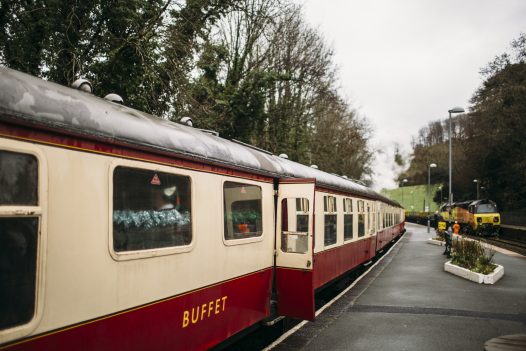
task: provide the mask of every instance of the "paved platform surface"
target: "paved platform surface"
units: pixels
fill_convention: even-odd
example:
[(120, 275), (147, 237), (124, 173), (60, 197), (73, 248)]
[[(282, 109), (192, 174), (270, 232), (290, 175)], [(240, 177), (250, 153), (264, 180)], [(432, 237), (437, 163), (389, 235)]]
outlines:
[(408, 223), (406, 234), (391, 251), (363, 278), (337, 301), (319, 315), (315, 321), (303, 325), (300, 329), (277, 345), (272, 350), (429, 350), (483, 350), (485, 341), (502, 335), (526, 333), (526, 258), (495, 253), (495, 262), (505, 267), (505, 276), (495, 285), (481, 285), (460, 278), (444, 271), (443, 266), (447, 259), (442, 254), (444, 248), (425, 243), (429, 236), (425, 227)]

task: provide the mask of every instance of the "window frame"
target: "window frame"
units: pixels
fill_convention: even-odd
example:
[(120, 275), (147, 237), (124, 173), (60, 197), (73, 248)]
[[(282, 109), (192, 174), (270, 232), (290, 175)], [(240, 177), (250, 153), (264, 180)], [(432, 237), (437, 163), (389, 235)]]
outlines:
[[(357, 200), (357, 238), (359, 239), (363, 239), (367, 237), (367, 229), (366, 225), (367, 219), (365, 213), (365, 200), (361, 199)], [(360, 216), (363, 216), (363, 234), (360, 235)]]
[[(338, 244), (338, 204), (337, 206), (338, 200), (338, 196), (331, 194), (323, 194), (323, 247), (325, 248), (334, 246)], [(325, 230), (326, 219), (326, 215), (335, 216), (336, 229), (335, 234), (335, 241), (329, 244), (325, 244), (326, 233)], [(331, 211), (331, 204), (335, 204), (334, 205), (333, 211)], [(329, 199), (335, 199), (333, 201)]]
[(35, 281), (35, 304), (33, 316), (27, 323), (0, 330), (0, 343), (11, 341), (22, 337), (28, 335), (36, 329), (42, 318), (45, 293), (45, 275), (47, 239), (48, 177), (48, 172), (47, 161), (42, 150), (35, 145), (27, 143), (5, 139), (0, 139), (0, 150), (14, 153), (25, 154), (35, 157), (37, 162), (37, 192), (38, 200), (36, 205), (0, 205), (0, 217), (7, 218), (38, 218)]
[[(307, 218), (307, 233), (309, 232), (310, 222), (309, 210), (310, 208), (309, 199), (305, 198), (296, 198), (296, 214), (295, 212), (296, 220), (296, 225), (298, 228), (298, 217), (301, 216), (306, 216)], [(306, 204), (306, 211), (305, 209), (301, 210), (298, 210), (297, 201), (300, 200), (300, 204), (302, 204), (303, 205), (298, 207), (300, 208), (304, 208), (303, 204), (307, 203)], [(306, 201), (301, 201), (301, 200), (305, 200)], [(297, 227), (297, 231), (299, 231)]]
[[(195, 220), (195, 180), (192, 172), (185, 169), (152, 163), (130, 160), (119, 159), (113, 161), (110, 165), (108, 175), (108, 238), (108, 249), (111, 256), (115, 261), (124, 261), (149, 258), (176, 254), (189, 252), (193, 250), (196, 241)], [(139, 170), (154, 171), (172, 174), (176, 176), (183, 176), (189, 178), (191, 211), (190, 212), (191, 223), (192, 241), (187, 245), (164, 247), (151, 249), (130, 251), (115, 251), (113, 245), (113, 193), (114, 189), (113, 182), (113, 178), (114, 172), (117, 167), (134, 168)]]
[[(237, 178), (228, 178), (224, 177), (221, 182), (221, 186), (220, 190), (221, 194), (221, 235), (222, 241), (225, 246), (234, 246), (254, 243), (263, 241), (265, 237), (265, 212), (264, 189), (263, 185), (259, 182), (253, 181), (247, 179)], [(259, 187), (261, 190), (261, 223), (262, 227), (261, 229), (262, 235), (247, 238), (233, 239), (226, 239), (225, 235), (224, 222), (225, 207), (224, 194), (224, 186), (226, 182), (242, 184)]]
[[(354, 215), (354, 211), (353, 211), (356, 205), (356, 201), (352, 198), (348, 197), (344, 197), (343, 200), (343, 238), (344, 242), (349, 242), (355, 239), (355, 235), (354, 224), (356, 216)], [(351, 236), (346, 238), (345, 233), (345, 219), (349, 214), (351, 217)], [(348, 205), (345, 204), (350, 204), (350, 210)]]
[[(281, 200), (281, 223), (277, 223), (277, 231), (281, 237), (280, 240), (280, 248), (281, 252), (287, 254), (304, 255), (309, 252), (308, 245), (308, 240), (309, 232), (312, 232), (312, 217), (310, 213), (310, 207), (311, 205), (309, 199), (306, 197), (297, 198), (293, 197), (282, 197)], [(303, 233), (307, 241), (307, 249), (305, 252), (293, 251), (289, 251), (283, 250), (283, 237), (285, 232), (290, 232), (290, 228), (286, 231), (283, 230), (283, 218), (284, 220), (283, 211), (283, 202), (292, 199), (296, 199), (296, 211), (293, 213), (296, 218), (296, 233)], [(307, 216), (307, 231), (298, 231), (298, 226), (297, 215)], [(297, 204), (297, 200), (305, 200), (307, 205), (306, 210), (299, 210)], [(304, 203), (303, 201), (300, 202)]]

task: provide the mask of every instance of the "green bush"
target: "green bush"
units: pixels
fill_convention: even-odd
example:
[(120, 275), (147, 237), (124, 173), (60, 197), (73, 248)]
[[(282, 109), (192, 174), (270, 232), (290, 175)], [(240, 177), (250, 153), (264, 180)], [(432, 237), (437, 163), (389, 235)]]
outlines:
[(496, 266), (493, 262), (495, 252), (492, 250), (484, 248), (479, 241), (471, 240), (459, 240), (453, 243), (452, 258), (451, 263), (470, 270), (477, 273), (486, 274), (492, 273)]

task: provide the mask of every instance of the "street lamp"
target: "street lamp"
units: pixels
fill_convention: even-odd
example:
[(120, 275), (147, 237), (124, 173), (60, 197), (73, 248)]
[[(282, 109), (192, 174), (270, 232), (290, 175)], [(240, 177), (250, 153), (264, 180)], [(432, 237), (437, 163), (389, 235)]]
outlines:
[(405, 209), (404, 200), (404, 191), (403, 187), (404, 183), (407, 183), (408, 181), (407, 179), (403, 179), (402, 182), (401, 186), (402, 188), (402, 205)]
[(443, 185), (441, 185), (439, 186), (440, 194), (440, 204), (442, 204), (443, 200), (443, 195), (442, 191), (443, 189)]
[(476, 200), (479, 200), (479, 183), (480, 183), (478, 179), (474, 179), (473, 182), (476, 183), (476, 187), (477, 193)]
[[(449, 138), (449, 185), (448, 206), (451, 210), (452, 201), (453, 199), (452, 192), (452, 129), (452, 122), (451, 118), (453, 113), (463, 113), (465, 112), (463, 108), (459, 107), (456, 107), (449, 110), (448, 109), (449, 115), (449, 132), (448, 136)], [(450, 215), (451, 217), (451, 212)]]
[(428, 203), (427, 210), (427, 233), (430, 233), (430, 209), (431, 211), (430, 202), (430, 172), (431, 168), (435, 168), (438, 166), (434, 163), (430, 163), (428, 167), (428, 177), (427, 196), (427, 205)]

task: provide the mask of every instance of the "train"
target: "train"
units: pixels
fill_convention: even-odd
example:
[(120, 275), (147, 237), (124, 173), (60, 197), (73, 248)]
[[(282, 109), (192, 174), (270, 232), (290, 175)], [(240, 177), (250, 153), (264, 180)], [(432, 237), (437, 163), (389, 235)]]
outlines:
[(473, 200), (458, 202), (451, 204), (443, 204), (440, 208), (439, 212), (444, 221), (458, 222), (460, 225), (463, 232), (467, 234), (486, 236), (498, 236), (500, 231), (500, 215), (496, 203), (487, 199), (480, 200)]
[(315, 319), (315, 293), (342, 276), (369, 262), (405, 231), (404, 213), (401, 205), (347, 178), (299, 163), (239, 141), (223, 139), (216, 133), (192, 127), (188, 117), (180, 124), (129, 108), (113, 95), (108, 100), (92, 95), (89, 81), (77, 85), (80, 89), (60, 85), (0, 66), (0, 350), (201, 350), (220, 345), (257, 325), (283, 317), (307, 320)]

